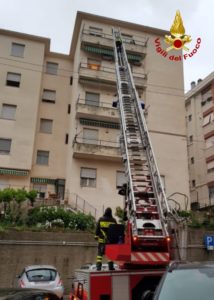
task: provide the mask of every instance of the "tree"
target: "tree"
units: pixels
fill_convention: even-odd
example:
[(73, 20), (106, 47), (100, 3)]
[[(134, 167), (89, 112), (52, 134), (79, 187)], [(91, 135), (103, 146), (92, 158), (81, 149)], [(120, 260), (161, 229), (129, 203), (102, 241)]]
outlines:
[(32, 207), (33, 205), (34, 207), (34, 203), (36, 199), (37, 195), (38, 192), (36, 190), (32, 190), (28, 192), (26, 196), (30, 201)]

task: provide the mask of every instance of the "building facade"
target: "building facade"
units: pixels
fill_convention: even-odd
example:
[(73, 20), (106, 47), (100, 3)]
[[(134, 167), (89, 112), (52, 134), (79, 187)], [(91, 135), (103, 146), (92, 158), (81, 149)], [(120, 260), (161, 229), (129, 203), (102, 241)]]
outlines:
[(188, 160), (190, 179), (190, 187), (191, 205), (192, 209), (198, 209), (213, 205), (214, 203), (214, 73), (212, 73), (203, 80), (199, 79), (197, 83), (193, 82), (191, 83), (192, 88), (186, 95), (186, 120), (187, 126), (188, 148)]
[(1, 55), (0, 86), (0, 187), (14, 186), (37, 189), (41, 197), (48, 198), (53, 196), (83, 206), (88, 212), (95, 207), (99, 215), (105, 206), (123, 206), (123, 198), (117, 193), (117, 188), (124, 180), (124, 173), (119, 144), (120, 132), (120, 123), (118, 110), (112, 107), (112, 101), (117, 99), (116, 82), (113, 50), (112, 27), (120, 28), (139, 96), (146, 104), (145, 114), (161, 176), (164, 184), (167, 196), (174, 194), (172, 198), (180, 203), (182, 207), (186, 207), (189, 194), (185, 118), (185, 109), (183, 91), (183, 66), (181, 61), (171, 61), (158, 54), (155, 47), (155, 39), (159, 38), (163, 43), (165, 31), (140, 25), (84, 13), (78, 11), (69, 55), (51, 52), (49, 39), (4, 30), (0, 30), (0, 51)]

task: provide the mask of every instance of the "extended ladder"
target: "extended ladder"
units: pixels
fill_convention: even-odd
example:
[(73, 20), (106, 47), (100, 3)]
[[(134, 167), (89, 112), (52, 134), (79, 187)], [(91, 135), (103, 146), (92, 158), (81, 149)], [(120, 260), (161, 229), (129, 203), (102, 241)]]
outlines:
[[(132, 241), (131, 252), (132, 250), (133, 261), (137, 260), (135, 255), (139, 250), (143, 253), (158, 252), (159, 253), (164, 252), (168, 254), (168, 248), (167, 244), (168, 234), (166, 217), (170, 211), (160, 177), (150, 139), (142, 108), (140, 102), (134, 83), (132, 73), (128, 61), (124, 45), (119, 31), (113, 29), (114, 45), (114, 51), (118, 94), (122, 136), (121, 141), (121, 147), (127, 180), (127, 184), (124, 188), (126, 189), (125, 205)], [(119, 38), (122, 44), (118, 46), (116, 42)], [(142, 257), (142, 255), (138, 256), (138, 262)], [(165, 256), (166, 263), (168, 262)], [(158, 260), (157, 256), (155, 259)]]

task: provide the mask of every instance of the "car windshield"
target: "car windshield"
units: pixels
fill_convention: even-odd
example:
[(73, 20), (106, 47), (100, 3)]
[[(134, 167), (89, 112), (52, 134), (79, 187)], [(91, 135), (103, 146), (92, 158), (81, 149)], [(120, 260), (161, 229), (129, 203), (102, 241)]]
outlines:
[(168, 272), (161, 288), (159, 296), (154, 299), (163, 300), (188, 300), (192, 299), (197, 300), (209, 300), (213, 299), (214, 291), (214, 268), (201, 268), (197, 269), (189, 269), (175, 270), (171, 272)]
[(54, 281), (56, 277), (56, 271), (52, 269), (34, 269), (26, 272), (27, 277), (30, 282), (41, 281)]

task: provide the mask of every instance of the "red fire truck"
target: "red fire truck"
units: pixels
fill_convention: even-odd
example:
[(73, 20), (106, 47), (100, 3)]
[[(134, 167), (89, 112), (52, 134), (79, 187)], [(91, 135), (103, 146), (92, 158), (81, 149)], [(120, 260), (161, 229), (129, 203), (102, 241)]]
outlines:
[(127, 183), (122, 186), (118, 193), (124, 196), (124, 210), (126, 217), (126, 226), (113, 224), (109, 229), (108, 238), (109, 242), (106, 246), (106, 255), (110, 260), (115, 261), (119, 264), (121, 270), (109, 271), (76, 270), (71, 300), (143, 300), (147, 290), (154, 290), (170, 261), (170, 243), (171, 237), (169, 231), (171, 232), (173, 215), (169, 207), (162, 184), (151, 143), (144, 115), (135, 86), (131, 70), (128, 61), (124, 44), (119, 30), (113, 30), (114, 50), (120, 118), (121, 122), (121, 150), (127, 179)]

